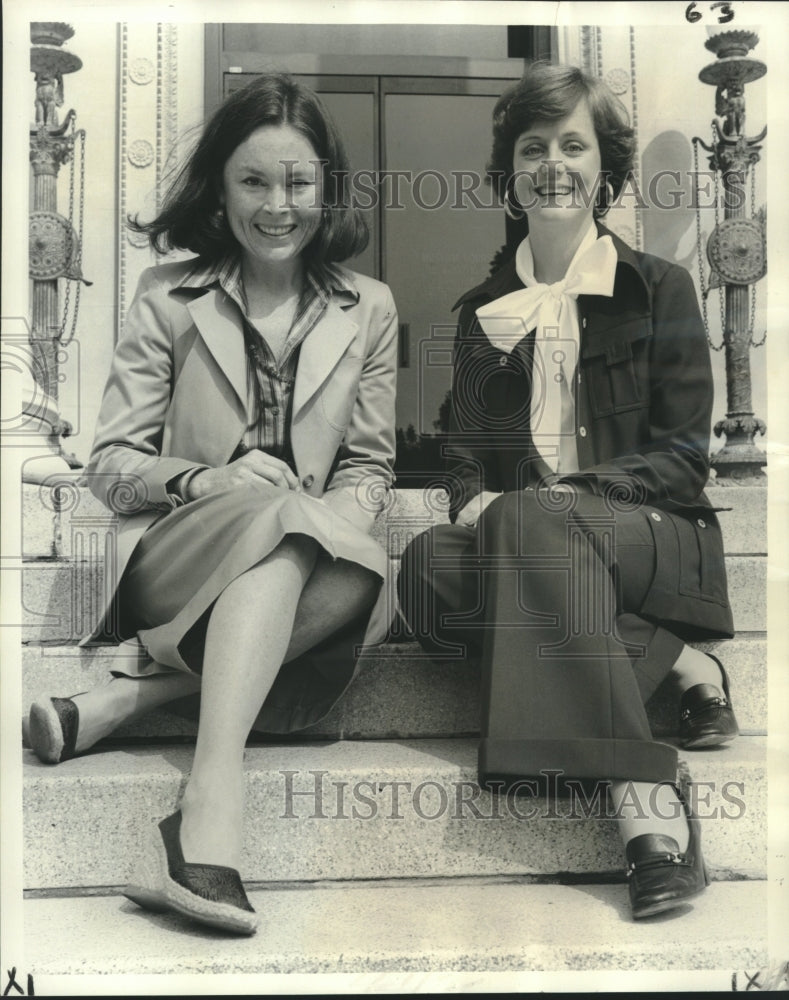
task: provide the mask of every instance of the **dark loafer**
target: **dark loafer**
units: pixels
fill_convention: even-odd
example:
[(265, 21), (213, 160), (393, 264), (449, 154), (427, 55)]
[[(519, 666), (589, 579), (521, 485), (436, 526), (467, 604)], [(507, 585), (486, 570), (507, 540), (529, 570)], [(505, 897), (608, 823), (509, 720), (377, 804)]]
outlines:
[(638, 919), (661, 913), (678, 906), (702, 892), (710, 882), (702, 856), (698, 820), (689, 815), (687, 807), (683, 801), (689, 824), (689, 842), (686, 851), (680, 853), (678, 843), (674, 838), (661, 834), (644, 834), (631, 839), (626, 846), (627, 874), (633, 918)]
[(52, 697), (33, 704), (29, 713), (27, 737), (31, 748), (42, 762), (53, 764), (62, 762), (76, 756), (75, 747), (79, 725), (79, 709), (71, 698), (60, 698)]
[(124, 895), (142, 907), (158, 912), (167, 911), (178, 913), (199, 923), (233, 933), (251, 935), (257, 930), (259, 919), (247, 898), (238, 870), (226, 866), (188, 863), (184, 859), (180, 842), (181, 815), (179, 810), (159, 823), (155, 829), (149, 846), (132, 881), (124, 891)]
[(679, 737), (681, 746), (686, 749), (696, 749), (719, 745), (735, 739), (740, 732), (731, 703), (728, 678), (722, 665), (716, 657), (711, 656), (721, 670), (722, 688), (704, 683), (695, 685), (683, 693), (680, 700)]

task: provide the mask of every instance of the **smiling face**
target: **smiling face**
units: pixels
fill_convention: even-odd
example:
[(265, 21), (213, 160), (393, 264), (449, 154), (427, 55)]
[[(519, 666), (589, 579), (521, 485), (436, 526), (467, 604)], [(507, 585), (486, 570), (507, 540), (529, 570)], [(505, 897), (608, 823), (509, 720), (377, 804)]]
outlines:
[(600, 180), (601, 153), (590, 109), (585, 99), (580, 101), (569, 115), (556, 121), (537, 121), (516, 139), (513, 152), (513, 166), (516, 176), (514, 187), (517, 198), (528, 213), (529, 221), (573, 221), (577, 224), (586, 214), (591, 219)]
[(293, 127), (283, 124), (260, 127), (236, 148), (225, 164), (221, 199), (231, 231), (240, 245), (244, 264), (251, 268), (289, 265), (298, 259), (319, 228), (322, 215), (321, 165), (312, 144)]

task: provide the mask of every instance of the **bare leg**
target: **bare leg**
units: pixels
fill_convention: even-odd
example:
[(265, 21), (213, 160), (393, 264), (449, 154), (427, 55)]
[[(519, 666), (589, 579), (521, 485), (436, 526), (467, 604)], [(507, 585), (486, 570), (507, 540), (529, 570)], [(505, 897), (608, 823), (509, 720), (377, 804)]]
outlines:
[(664, 834), (674, 838), (678, 843), (680, 852), (688, 847), (689, 829), (685, 812), (673, 787), (665, 784), (660, 785), (643, 782), (624, 782), (612, 782), (610, 791), (611, 803), (618, 818), (618, 827), (623, 844), (642, 834)]
[[(372, 606), (377, 590), (377, 576), (364, 568), (343, 560), (334, 561), (321, 551), (299, 600), (292, 634), (284, 662), (294, 659)], [(202, 677), (192, 673), (175, 672), (138, 678), (116, 677), (109, 682), (73, 697), (81, 712), (75, 751), (81, 752), (112, 733), (119, 725), (134, 716), (147, 713), (173, 700), (191, 695), (200, 690)]]
[(200, 690), (200, 676), (181, 671), (138, 678), (117, 677), (88, 691), (72, 697), (80, 712), (75, 750), (79, 753), (87, 749), (99, 740), (109, 735), (123, 722), (137, 715), (146, 713), (172, 700), (190, 695)]
[(243, 754), (248, 733), (285, 657), (291, 637), (297, 605), (316, 558), (317, 543), (304, 537), (291, 537), (282, 542), (267, 558), (232, 582), (215, 603), (208, 626), (203, 665), (201, 707), (193, 767), (182, 800), (181, 842), (186, 860), (240, 868), (244, 797)]
[(679, 685), (682, 692), (697, 684), (704, 683), (722, 687), (722, 677), (720, 669), (715, 661), (705, 653), (689, 646), (685, 645), (680, 655), (672, 668), (672, 675)]

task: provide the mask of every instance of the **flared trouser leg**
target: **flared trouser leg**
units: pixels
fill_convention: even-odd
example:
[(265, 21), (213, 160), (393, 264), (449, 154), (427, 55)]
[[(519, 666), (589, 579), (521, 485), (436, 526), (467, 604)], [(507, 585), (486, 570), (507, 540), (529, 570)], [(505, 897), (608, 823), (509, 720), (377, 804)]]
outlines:
[(423, 647), (433, 655), (471, 657), (480, 661), (482, 678), (479, 768), (482, 782), (505, 782), (557, 772), (574, 779), (675, 780), (676, 749), (653, 740), (643, 704), (679, 656), (683, 642), (667, 631), (639, 617), (637, 610), (653, 576), (654, 544), (641, 511), (614, 514), (600, 497), (565, 498), (573, 510), (551, 508), (542, 494), (527, 492), (503, 495), (487, 507), (476, 530), (444, 524), (416, 539), (404, 554), (399, 585), (401, 608)]

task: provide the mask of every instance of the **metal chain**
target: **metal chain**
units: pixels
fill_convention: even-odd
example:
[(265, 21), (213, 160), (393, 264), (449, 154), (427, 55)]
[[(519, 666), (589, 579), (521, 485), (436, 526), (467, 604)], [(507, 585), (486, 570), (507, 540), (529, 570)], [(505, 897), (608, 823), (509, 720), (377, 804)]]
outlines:
[[(697, 189), (696, 219), (697, 251), (698, 266), (700, 285), (702, 294), (701, 301), (704, 326), (708, 343), (711, 349), (716, 352), (722, 350), (724, 342), (717, 346), (713, 344), (710, 335), (707, 308), (707, 295), (709, 290), (705, 285), (702, 245), (700, 207), (698, 203), (698, 187)], [(693, 137), (693, 144), (694, 170), (698, 182), (698, 137)], [(716, 204), (716, 218), (717, 216), (717, 174), (716, 177), (716, 190), (715, 194)]]
[[(755, 326), (756, 306), (756, 282), (751, 285), (751, 302), (749, 326), (749, 337), (750, 345), (755, 348), (763, 346), (766, 341), (766, 327), (761, 338), (758, 342), (753, 339), (753, 334)], [(756, 215), (755, 180), (755, 166), (751, 165), (751, 218), (754, 219)]]
[[(714, 350), (721, 350), (725, 344), (726, 336), (725, 291), (724, 286), (718, 285), (718, 292), (722, 340), (720, 346)], [(714, 172), (715, 180), (715, 198), (714, 202), (715, 224), (716, 231), (720, 225), (719, 211), (720, 205), (720, 176), (717, 167)], [(711, 126), (711, 143), (713, 148), (715, 148), (717, 133), (714, 120)]]
[[(81, 274), (81, 267), (84, 223), (85, 163), (85, 152), (86, 134), (84, 129), (74, 130), (72, 153), (72, 168), (70, 178), (69, 222), (73, 219), (74, 197), (73, 193), (75, 162), (77, 154), (77, 141), (79, 141), (80, 173), (80, 183), (78, 207), (77, 244), (73, 262), (76, 270)], [(80, 299), (82, 283), (80, 279), (71, 279), (67, 282), (65, 296), (65, 307), (60, 335), (61, 339), (66, 327), (71, 284), (70, 280), (76, 280), (76, 285), (71, 327), (67, 340), (60, 339), (61, 346), (69, 344), (75, 335)]]
[[(68, 216), (69, 228), (73, 217), (74, 202), (75, 142), (75, 121), (72, 116), (71, 123), (71, 132), (69, 139), (71, 150), (69, 176), (69, 203)], [(58, 342), (62, 345), (68, 318), (71, 282), (66, 283), (63, 315), (57, 337)], [(69, 231), (66, 243), (66, 257), (67, 267), (70, 262), (73, 251), (71, 232)]]

